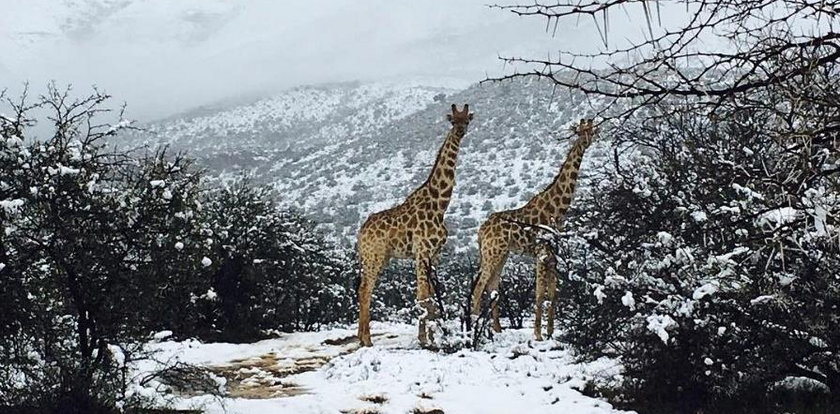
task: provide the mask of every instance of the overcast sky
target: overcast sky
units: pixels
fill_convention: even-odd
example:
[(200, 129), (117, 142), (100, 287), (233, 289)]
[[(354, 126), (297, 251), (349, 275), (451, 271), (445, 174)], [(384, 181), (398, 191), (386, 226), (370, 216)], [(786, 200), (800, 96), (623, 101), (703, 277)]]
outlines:
[[(147, 120), (228, 98), (262, 95), (298, 85), (351, 80), (373, 81), (423, 78), (431, 83), (474, 82), (506, 70), (496, 57), (506, 55), (543, 57), (559, 48), (596, 49), (602, 45), (591, 21), (567, 22), (554, 37), (545, 32), (544, 21), (520, 18), (510, 13), (486, 8), (486, 0), (431, 1), (349, 0), (0, 0), (0, 86), (15, 86), (26, 80), (36, 87), (54, 79), (60, 84), (73, 83), (79, 91), (94, 83), (128, 104), (132, 117)], [(641, 31), (630, 23), (622, 30), (620, 23), (613, 23), (613, 31), (619, 38)]]

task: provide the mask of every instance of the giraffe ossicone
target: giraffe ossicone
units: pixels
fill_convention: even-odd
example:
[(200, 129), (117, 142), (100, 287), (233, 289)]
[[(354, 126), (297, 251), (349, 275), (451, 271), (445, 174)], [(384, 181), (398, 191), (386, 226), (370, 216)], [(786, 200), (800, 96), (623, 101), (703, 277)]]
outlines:
[[(478, 278), (471, 294), (471, 320), (475, 321), (482, 310), (482, 294), (498, 291), (502, 269), (510, 253), (526, 255), (536, 259), (535, 319), (534, 334), (537, 340), (542, 340), (542, 316), (544, 303), (548, 303), (547, 332), (550, 337), (553, 333), (557, 275), (555, 250), (551, 242), (545, 237), (546, 233), (558, 232), (572, 201), (583, 155), (598, 132), (591, 119), (585, 119), (571, 129), (577, 136), (559, 172), (551, 184), (531, 199), (525, 206), (515, 209), (493, 213), (480, 227), (478, 236), (480, 257)], [(497, 303), (492, 300), (493, 329), (497, 332), (501, 330)], [(473, 328), (478, 329), (473, 322)]]
[(359, 312), (358, 337), (363, 346), (371, 346), (370, 323), (370, 308), (372, 293), (379, 275), (392, 258), (402, 258), (415, 259), (417, 286), (416, 301), (422, 309), (418, 330), (418, 340), (424, 347), (434, 341), (428, 322), (437, 318), (438, 312), (433, 300), (434, 288), (430, 280), (433, 267), (437, 264), (440, 252), (446, 241), (448, 233), (444, 223), (444, 215), (449, 205), (455, 183), (455, 169), (461, 142), (473, 117), (466, 103), (461, 111), (453, 104), (447, 118), (452, 126), (440, 148), (432, 170), (425, 182), (408, 196), (404, 202), (392, 208), (371, 214), (359, 230), (357, 248), (362, 272), (358, 290)]

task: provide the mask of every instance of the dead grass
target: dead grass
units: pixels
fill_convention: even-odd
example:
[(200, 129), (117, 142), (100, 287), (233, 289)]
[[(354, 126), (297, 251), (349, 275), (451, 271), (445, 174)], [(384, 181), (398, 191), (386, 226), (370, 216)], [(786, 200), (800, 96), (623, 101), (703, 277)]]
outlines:
[(333, 339), (327, 339), (322, 342), (323, 345), (340, 346), (346, 345), (358, 342), (358, 336), (354, 335)]
[(383, 404), (387, 402), (388, 400), (387, 396), (382, 395), (367, 395), (359, 397), (360, 400), (373, 403), (376, 404)]
[(346, 410), (340, 410), (340, 413), (345, 414), (381, 414), (381, 410), (380, 412), (377, 408), (367, 407), (365, 408), (361, 408)]
[(440, 409), (436, 408), (428, 409), (416, 408), (410, 413), (413, 414), (446, 414)]
[[(340, 346), (357, 343), (358, 341), (358, 335), (351, 335), (349, 336), (333, 339), (327, 339), (322, 342), (323, 345)], [(393, 339), (398, 337), (398, 335), (392, 334), (384, 334), (381, 333), (377, 334), (372, 334), (370, 338), (384, 337), (387, 339)]]

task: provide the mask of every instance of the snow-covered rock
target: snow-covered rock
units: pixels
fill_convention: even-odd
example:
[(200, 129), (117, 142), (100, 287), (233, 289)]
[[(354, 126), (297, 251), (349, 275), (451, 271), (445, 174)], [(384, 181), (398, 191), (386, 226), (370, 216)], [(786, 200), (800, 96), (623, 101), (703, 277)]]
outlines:
[(657, 335), (666, 345), (670, 337), (667, 329), (678, 324), (668, 315), (652, 315), (647, 317), (647, 329)]

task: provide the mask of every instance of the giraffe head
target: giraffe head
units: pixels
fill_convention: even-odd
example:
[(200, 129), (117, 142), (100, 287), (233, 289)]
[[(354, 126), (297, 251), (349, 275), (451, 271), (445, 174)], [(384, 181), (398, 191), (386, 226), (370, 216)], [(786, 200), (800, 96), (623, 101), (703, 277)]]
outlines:
[(451, 109), (453, 113), (447, 114), (447, 120), (456, 128), (461, 128), (465, 130), (468, 125), (473, 118), (473, 113), (469, 113), (469, 104), (465, 104), (462, 111), (458, 111), (456, 105), (452, 103)]
[(586, 137), (591, 140), (598, 132), (598, 128), (593, 125), (593, 119), (581, 119), (580, 123), (576, 126), (572, 126), (571, 129), (575, 134), (582, 138)]

